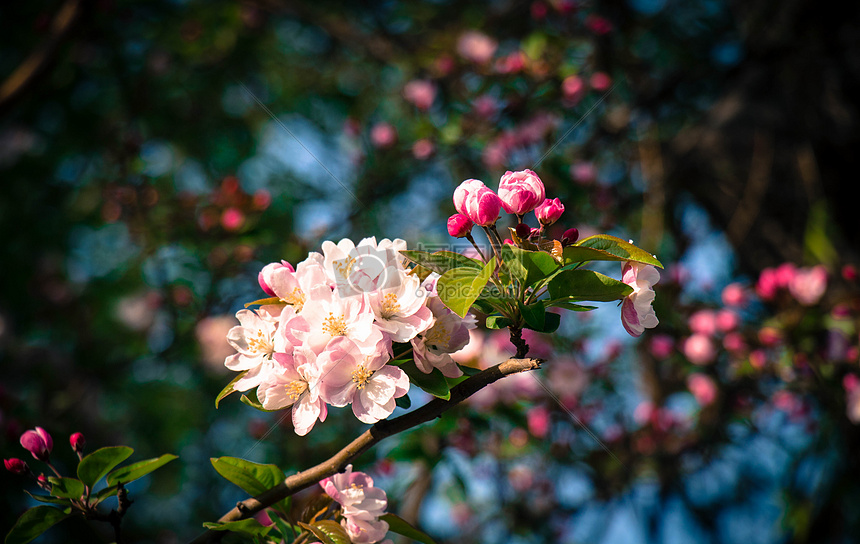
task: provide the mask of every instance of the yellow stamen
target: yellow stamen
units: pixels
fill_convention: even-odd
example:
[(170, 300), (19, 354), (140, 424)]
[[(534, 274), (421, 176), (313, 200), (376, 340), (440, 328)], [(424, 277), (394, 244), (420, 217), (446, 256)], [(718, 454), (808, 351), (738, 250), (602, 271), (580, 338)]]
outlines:
[(296, 312), (297, 313), (301, 312), (304, 303), (306, 299), (305, 295), (300, 288), (296, 287), (286, 296), (281, 298), (280, 300), (288, 304), (293, 305)]
[(271, 340), (266, 337), (261, 329), (258, 329), (256, 337), (249, 338), (247, 339), (249, 350), (254, 353), (261, 353), (271, 358), (272, 353), (275, 351)]
[(390, 319), (399, 313), (401, 309), (396, 295), (392, 293), (387, 293), (384, 297), (381, 306), (381, 317), (384, 319)]
[(294, 401), (298, 400), (301, 395), (308, 389), (308, 385), (306, 382), (297, 380), (285, 385), (285, 389), (288, 397)]
[(324, 332), (332, 336), (345, 336), (347, 332), (348, 327), (344, 316), (342, 315), (336, 317), (333, 313), (329, 313), (329, 316), (325, 319), (322, 327)]
[(356, 385), (358, 389), (362, 389), (368, 383), (370, 378), (373, 374), (373, 371), (369, 371), (363, 364), (359, 364), (357, 368), (353, 371), (352, 376), (352, 380)]

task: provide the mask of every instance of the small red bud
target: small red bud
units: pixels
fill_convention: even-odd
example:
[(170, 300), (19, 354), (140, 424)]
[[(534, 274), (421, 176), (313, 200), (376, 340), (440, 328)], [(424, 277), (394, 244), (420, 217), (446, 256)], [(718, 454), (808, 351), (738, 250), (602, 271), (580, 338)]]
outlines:
[(76, 432), (71, 435), (69, 440), (72, 448), (75, 453), (82, 453), (86, 445), (86, 441), (84, 436), (81, 432)]
[(574, 243), (578, 240), (579, 236), (579, 232), (577, 228), (570, 228), (563, 233), (562, 238), (562, 245), (569, 245)]
[(43, 489), (47, 491), (51, 490), (52, 486), (48, 479), (44, 474), (40, 474), (37, 478), (37, 484)]
[(531, 227), (523, 223), (519, 223), (515, 229), (517, 237), (521, 239), (527, 239), (531, 234)]
[(4, 465), (7, 470), (16, 474), (22, 474), (28, 472), (29, 468), (25, 461), (17, 458), (12, 458), (8, 459), (4, 459)]

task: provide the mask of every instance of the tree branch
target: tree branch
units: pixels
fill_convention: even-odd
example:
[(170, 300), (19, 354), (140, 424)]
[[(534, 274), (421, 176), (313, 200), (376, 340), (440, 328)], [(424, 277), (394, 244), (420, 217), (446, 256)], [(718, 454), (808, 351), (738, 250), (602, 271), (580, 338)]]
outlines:
[[(463, 401), (474, 393), (508, 375), (538, 369), (543, 361), (539, 359), (525, 358), (506, 360), (467, 379), (450, 390), (450, 400), (435, 398), (420, 408), (393, 419), (379, 421), (331, 458), (313, 467), (289, 477), (275, 487), (255, 497), (242, 501), (234, 508), (218, 520), (223, 523), (247, 518), (285, 498), (316, 484), (321, 480), (339, 472), (352, 460), (382, 440), (440, 416), (444, 412)], [(215, 541), (222, 536), (222, 532), (210, 530), (193, 539), (192, 544), (201, 544)]]
[(51, 24), (49, 37), (35, 49), (0, 85), (0, 115), (6, 112), (19, 99), (24, 96), (47, 71), (56, 56), (60, 46), (69, 36), (80, 17), (83, 10), (83, 0), (67, 0), (61, 7)]

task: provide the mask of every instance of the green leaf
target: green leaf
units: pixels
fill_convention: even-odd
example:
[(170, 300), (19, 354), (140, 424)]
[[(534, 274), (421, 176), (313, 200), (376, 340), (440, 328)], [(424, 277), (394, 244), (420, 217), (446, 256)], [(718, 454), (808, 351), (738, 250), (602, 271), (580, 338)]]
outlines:
[(105, 447), (95, 451), (82, 459), (79, 464), (77, 470), (77, 474), (81, 481), (92, 489), (97, 482), (120, 463), (129, 457), (135, 451), (131, 448), (126, 446), (116, 446), (114, 447)]
[(24, 544), (29, 542), (36, 538), (51, 527), (69, 516), (61, 510), (50, 506), (37, 506), (24, 512), (18, 519), (5, 538), (5, 544)]
[(66, 498), (57, 498), (52, 496), (46, 495), (37, 495), (25, 490), (28, 495), (35, 500), (44, 503), (55, 504), (67, 506), (71, 505), (70, 499)]
[(546, 307), (558, 307), (574, 311), (581, 311), (579, 312), (595, 310), (598, 307), (581, 305), (572, 303), (566, 299), (561, 299), (563, 300), (546, 301)]
[(101, 502), (117, 494), (119, 488), (118, 484), (103, 488), (95, 494), (95, 498), (97, 502)]
[(512, 325), (512, 321), (506, 317), (497, 315), (492, 315), (487, 317), (486, 322), (486, 326), (491, 329), (501, 329), (506, 328)]
[(49, 477), (48, 481), (52, 484), (51, 493), (54, 497), (73, 499), (80, 499), (86, 492), (85, 487), (83, 482), (77, 479), (62, 477)]
[(423, 544), (436, 544), (434, 540), (427, 534), (417, 529), (397, 515), (390, 513), (382, 514), (379, 519), (385, 521), (389, 524), (389, 531), (399, 534)]
[(278, 297), (266, 297), (268, 298), (259, 299), (245, 304), (244, 307), (247, 308), (253, 305), (267, 305), (276, 304), (285, 305), (287, 304)]
[(633, 291), (629, 285), (599, 273), (589, 270), (578, 269), (576, 270), (564, 270), (560, 272), (549, 282), (548, 287), (551, 302), (561, 299), (569, 301), (600, 301), (604, 302), (622, 299)]
[(395, 399), (396, 406), (401, 407), (399, 408), (407, 409), (411, 407), (411, 400), (408, 395), (404, 395)]
[(235, 391), (233, 387), (237, 381), (244, 377), (247, 374), (248, 370), (241, 372), (228, 383), (221, 391), (217, 396), (215, 400), (215, 404), (216, 410), (219, 406), (220, 401)]
[(587, 261), (631, 261), (656, 266), (663, 269), (662, 263), (655, 257), (646, 251), (632, 244), (614, 236), (602, 234), (586, 238), (563, 250), (563, 265)]
[(474, 301), (478, 298), (497, 265), (494, 256), (481, 271), (473, 268), (454, 268), (444, 273), (437, 282), (437, 291), (441, 300), (448, 308), (461, 317), (465, 317)]
[(125, 484), (138, 479), (161, 467), (169, 462), (178, 458), (178, 456), (171, 454), (164, 454), (159, 457), (140, 461), (113, 471), (107, 475), (107, 484), (110, 486), (121, 483)]
[(523, 305), (522, 303), (518, 303), (520, 311), (528, 328), (538, 331), (544, 330), (545, 316), (546, 312), (542, 301), (538, 301), (529, 305)]
[(409, 260), (431, 271), (441, 275), (455, 268), (472, 268), (478, 270), (482, 270), (483, 264), (479, 261), (451, 251), (439, 251), (434, 253), (412, 250), (403, 250), (400, 253)]
[(526, 286), (530, 286), (551, 275), (561, 267), (551, 254), (543, 251), (533, 251), (506, 244), (502, 248), (502, 258), (515, 278)]
[(399, 367), (406, 373), (409, 378), (410, 382), (428, 393), (439, 398), (446, 400), (450, 399), (450, 395), (449, 386), (444, 375), (437, 368), (433, 368), (432, 372), (427, 374), (418, 369), (414, 362), (410, 360)]
[(252, 496), (258, 495), (274, 487), (285, 479), (283, 471), (274, 464), (260, 464), (234, 457), (221, 457), (209, 459), (213, 466), (220, 475)]
[(558, 328), (560, 324), (560, 315), (556, 313), (552, 312), (545, 312), (545, 319), (543, 327), (539, 330), (535, 329), (538, 332), (546, 333), (550, 333), (555, 332)]
[(297, 535), (300, 531), (296, 530), (293, 526), (289, 524), (276, 513), (270, 510), (266, 511), (269, 518), (278, 529), (281, 535), (282, 539), (288, 542)]
[(249, 518), (241, 520), (221, 523), (222, 522), (206, 522), (202, 524), (205, 528), (217, 531), (228, 531), (240, 533), (252, 536), (263, 536), (272, 530), (274, 526), (263, 526), (260, 522), (253, 518)]
[(342, 526), (334, 521), (330, 520), (323, 520), (308, 524), (299, 521), (300, 526), (314, 535), (323, 544), (351, 544), (351, 541)]

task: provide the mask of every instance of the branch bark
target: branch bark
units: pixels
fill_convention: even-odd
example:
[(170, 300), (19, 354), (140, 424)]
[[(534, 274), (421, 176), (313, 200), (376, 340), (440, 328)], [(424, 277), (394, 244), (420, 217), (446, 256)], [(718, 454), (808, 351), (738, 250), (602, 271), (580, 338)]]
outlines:
[[(313, 467), (288, 477), (275, 487), (257, 496), (242, 501), (234, 508), (220, 518), (218, 522), (236, 521), (250, 517), (267, 507), (281, 500), (313, 485), (325, 478), (340, 472), (352, 460), (385, 438), (399, 433), (436, 418), (474, 393), (508, 375), (540, 368), (542, 360), (530, 358), (512, 358), (485, 370), (465, 380), (450, 390), (450, 400), (435, 398), (420, 408), (393, 419), (379, 421), (332, 457)], [(218, 541), (224, 532), (209, 530), (193, 540), (191, 544), (201, 544)]]

